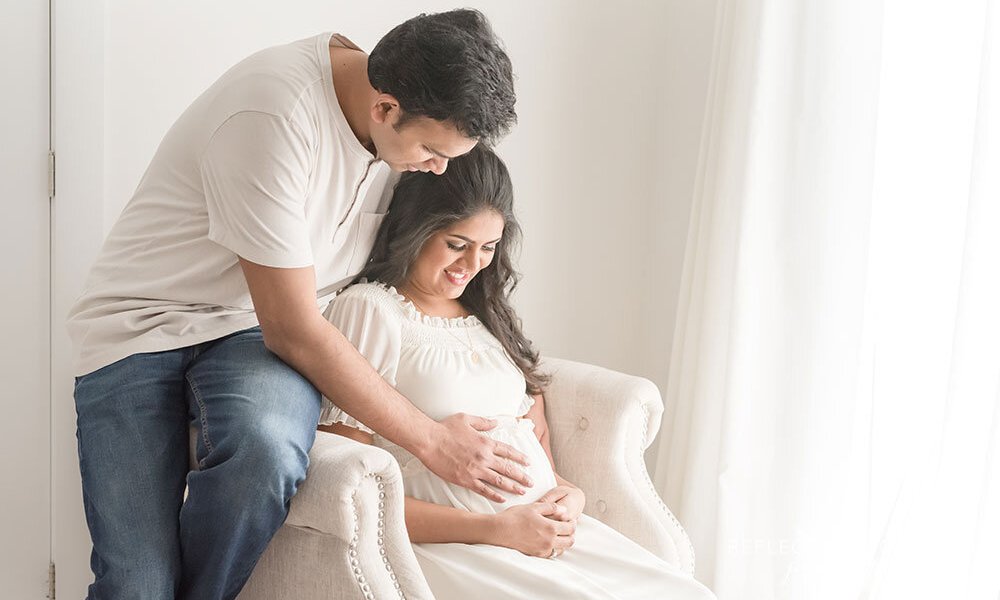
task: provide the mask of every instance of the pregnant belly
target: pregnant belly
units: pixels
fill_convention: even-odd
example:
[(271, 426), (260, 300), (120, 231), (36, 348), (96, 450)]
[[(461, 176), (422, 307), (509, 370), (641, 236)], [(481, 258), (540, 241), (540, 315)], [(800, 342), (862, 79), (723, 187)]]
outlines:
[(532, 421), (505, 416), (492, 417), (498, 421), (498, 426), (484, 434), (495, 440), (508, 444), (526, 456), (531, 466), (526, 467), (514, 462), (512, 466), (519, 467), (526, 472), (533, 481), (533, 487), (528, 488), (524, 495), (498, 490), (507, 501), (496, 503), (460, 486), (447, 482), (428, 470), (416, 459), (409, 461), (402, 469), (405, 494), (423, 501), (459, 508), (482, 514), (495, 514), (515, 505), (532, 503), (557, 485), (553, 471), (543, 448), (534, 434)]

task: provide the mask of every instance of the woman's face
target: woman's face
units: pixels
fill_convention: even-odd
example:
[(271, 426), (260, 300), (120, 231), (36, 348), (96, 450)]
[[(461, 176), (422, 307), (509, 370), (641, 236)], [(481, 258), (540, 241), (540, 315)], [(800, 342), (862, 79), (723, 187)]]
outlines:
[(471, 280), (492, 262), (497, 244), (503, 234), (504, 224), (502, 216), (492, 210), (486, 210), (435, 233), (424, 245), (411, 267), (407, 285), (427, 296), (452, 299), (460, 297)]

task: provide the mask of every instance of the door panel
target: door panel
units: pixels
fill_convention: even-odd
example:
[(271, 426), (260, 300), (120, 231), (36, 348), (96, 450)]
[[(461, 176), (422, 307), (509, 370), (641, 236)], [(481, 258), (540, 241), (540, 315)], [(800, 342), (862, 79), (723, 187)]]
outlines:
[(44, 2), (5, 3), (3, 11), (4, 34), (0, 38), (0, 73), (5, 74), (0, 103), (0, 195), (3, 211), (0, 223), (0, 279), (3, 283), (0, 326), (0, 377), (2, 396), (0, 430), (0, 527), (4, 540), (0, 547), (0, 580), (4, 598), (40, 599), (46, 597), (50, 554), (50, 486), (49, 299), (49, 216), (48, 177), (49, 120), (48, 7)]

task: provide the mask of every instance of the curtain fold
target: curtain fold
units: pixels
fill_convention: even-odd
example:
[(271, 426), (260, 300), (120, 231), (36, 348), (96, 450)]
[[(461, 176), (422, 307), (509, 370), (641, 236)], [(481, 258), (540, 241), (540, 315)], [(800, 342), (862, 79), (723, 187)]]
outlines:
[(1000, 594), (1000, 517), (998, 435), (1000, 388), (1000, 162), (997, 147), (998, 64), (994, 54), (998, 18), (995, 2), (907, 2), (722, 0), (719, 5), (713, 69), (689, 233), (655, 482), (692, 537), (698, 557), (698, 574), (722, 599), (970, 598), (996, 600)]

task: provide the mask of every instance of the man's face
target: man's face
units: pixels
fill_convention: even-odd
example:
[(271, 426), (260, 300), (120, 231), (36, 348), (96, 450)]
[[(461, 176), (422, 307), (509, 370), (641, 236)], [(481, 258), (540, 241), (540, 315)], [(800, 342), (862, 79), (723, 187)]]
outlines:
[(449, 123), (438, 121), (425, 117), (415, 117), (409, 120), (397, 130), (395, 126), (401, 114), (397, 104), (396, 107), (383, 111), (379, 108), (379, 114), (373, 113), (374, 122), (371, 131), (371, 137), (377, 151), (378, 157), (384, 161), (396, 172), (411, 171), (432, 172), (439, 175), (445, 172), (449, 160), (467, 153), (476, 145), (477, 141), (466, 137)]

